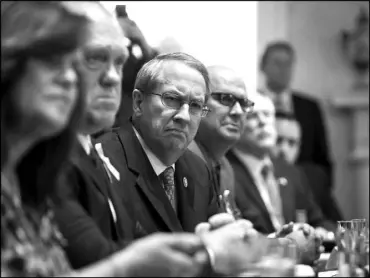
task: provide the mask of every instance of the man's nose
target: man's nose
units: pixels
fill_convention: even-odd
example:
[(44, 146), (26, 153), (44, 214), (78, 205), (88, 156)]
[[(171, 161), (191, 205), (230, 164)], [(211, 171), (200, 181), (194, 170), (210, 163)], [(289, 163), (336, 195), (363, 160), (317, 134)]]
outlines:
[(190, 122), (190, 112), (189, 108), (190, 108), (188, 104), (186, 103), (184, 104), (183, 104), (174, 116), (174, 119), (177, 120), (181, 120), (186, 122)]
[(122, 73), (117, 70), (113, 63), (111, 63), (108, 69), (105, 71), (103, 76), (102, 77), (102, 81), (105, 86), (109, 86), (112, 87), (117, 86), (120, 84), (121, 80), (121, 75)]
[(230, 115), (233, 115), (242, 116), (244, 112), (239, 102), (237, 100), (234, 105), (232, 107), (230, 111)]

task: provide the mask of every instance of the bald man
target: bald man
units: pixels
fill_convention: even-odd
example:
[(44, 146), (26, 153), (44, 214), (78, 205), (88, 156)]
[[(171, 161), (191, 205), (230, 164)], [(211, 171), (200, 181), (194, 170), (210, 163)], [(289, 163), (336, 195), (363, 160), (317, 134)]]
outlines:
[(247, 97), (247, 92), (244, 82), (240, 76), (231, 69), (224, 66), (216, 65), (207, 68), (210, 79), (210, 85), (211, 93), (207, 103), (210, 111), (207, 117), (202, 118), (199, 129), (194, 141), (190, 144), (188, 148), (204, 160), (207, 164), (213, 174), (213, 178), (215, 189), (220, 201), (220, 196), (227, 188), (231, 193), (231, 200), (233, 200), (233, 195), (234, 191), (233, 186), (234, 180), (232, 168), (225, 157), (226, 152), (237, 142), (240, 137), (242, 129), (242, 118), (247, 113), (252, 111), (253, 103)]
[(95, 143), (91, 135), (112, 126), (119, 107), (121, 96), (121, 88), (122, 68), (128, 56), (128, 52), (124, 45), (124, 37), (121, 29), (115, 17), (98, 2), (85, 1), (83, 2), (62, 2), (67, 8), (77, 13), (87, 16), (90, 20), (89, 31), (84, 45), (80, 51), (80, 56), (77, 64), (81, 85), (81, 93), (86, 96), (86, 113), (81, 125), (78, 136), (79, 143), (76, 150), (67, 166), (67, 182), (56, 192), (59, 200), (55, 209), (55, 217), (61, 231), (67, 242), (65, 249), (72, 266), (76, 268), (80, 268), (104, 258), (125, 246), (134, 237), (131, 222), (132, 213), (118, 200), (113, 190), (113, 184), (120, 179), (119, 175), (106, 159), (100, 149), (95, 149)]
[[(235, 177), (236, 202), (244, 218), (250, 220), (258, 231), (265, 234), (269, 234), (279, 230), (285, 224), (291, 222), (305, 222), (314, 227), (324, 227), (331, 230), (336, 228), (330, 222), (325, 219), (319, 207), (315, 202), (303, 175), (295, 166), (288, 164), (282, 160), (274, 160), (269, 156), (276, 142), (275, 115), (274, 104), (267, 96), (257, 93), (252, 99), (255, 103), (254, 110), (243, 118), (244, 130), (237, 144), (228, 152), (227, 157), (234, 169)], [(323, 229), (318, 229), (324, 234)]]

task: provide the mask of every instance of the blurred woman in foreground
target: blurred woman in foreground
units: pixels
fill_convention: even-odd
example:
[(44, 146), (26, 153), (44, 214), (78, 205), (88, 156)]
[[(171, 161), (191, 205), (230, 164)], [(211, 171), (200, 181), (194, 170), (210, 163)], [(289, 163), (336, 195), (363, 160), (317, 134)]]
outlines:
[(49, 198), (62, 174), (63, 166), (74, 144), (77, 127), (83, 111), (84, 97), (78, 89), (78, 77), (72, 64), (78, 49), (82, 44), (86, 33), (87, 19), (69, 12), (56, 2), (22, 1), (2, 1), (1, 6), (1, 178), (1, 277), (24, 276), (55, 276), (59, 275), (84, 276), (108, 276), (154, 275), (165, 276), (178, 274), (168, 272), (167, 260), (180, 260), (185, 268), (178, 271), (193, 269), (195, 275), (199, 266), (195, 262), (190, 255), (203, 246), (199, 238), (193, 235), (155, 235), (139, 241), (104, 261), (77, 272), (72, 272), (61, 247), (65, 242), (53, 222), (52, 203)]

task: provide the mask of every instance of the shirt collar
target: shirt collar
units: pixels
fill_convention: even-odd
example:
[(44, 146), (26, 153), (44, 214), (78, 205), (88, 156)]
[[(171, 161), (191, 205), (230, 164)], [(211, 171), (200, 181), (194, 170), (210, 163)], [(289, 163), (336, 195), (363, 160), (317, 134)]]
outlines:
[(77, 137), (83, 148), (88, 155), (90, 155), (91, 151), (91, 150), (93, 147), (92, 141), (91, 140), (91, 136), (89, 135), (78, 134)]
[(232, 151), (238, 159), (242, 162), (243, 166), (247, 168), (250, 172), (252, 176), (255, 180), (259, 180), (261, 172), (263, 167), (267, 164), (272, 166), (272, 162), (269, 156), (267, 156), (263, 159), (260, 159), (254, 156), (247, 153), (241, 151), (235, 148)]
[[(136, 136), (138, 139), (144, 151), (147, 156), (152, 167), (157, 176), (159, 176), (168, 166), (165, 165), (150, 149), (146, 144), (141, 136), (134, 126), (132, 126)], [(172, 164), (173, 169), (175, 170), (175, 164)]]

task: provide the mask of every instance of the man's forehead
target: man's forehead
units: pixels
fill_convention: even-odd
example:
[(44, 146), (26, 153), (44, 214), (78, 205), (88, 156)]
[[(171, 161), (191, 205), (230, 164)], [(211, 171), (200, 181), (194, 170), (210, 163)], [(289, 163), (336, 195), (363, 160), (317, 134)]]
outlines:
[(250, 96), (250, 98), (255, 104), (253, 110), (256, 111), (262, 110), (263, 111), (270, 111), (275, 112), (275, 108), (273, 103), (271, 99), (268, 97), (259, 93), (255, 93)]
[(210, 83), (211, 91), (215, 92), (219, 92), (230, 93), (238, 97), (247, 97), (247, 93), (244, 81), (233, 71), (229, 69), (225, 68), (225, 69), (222, 68), (218, 70), (214, 69), (213, 71), (208, 69), (210, 76)]
[(125, 48), (126, 46), (126, 41), (124, 36), (122, 30), (118, 29), (112, 22), (94, 22), (90, 25), (89, 30), (89, 37), (87, 41), (87, 44), (113, 45), (118, 47)]
[(75, 13), (80, 14), (85, 16), (89, 19), (90, 23), (88, 29), (89, 35), (88, 42), (105, 41), (109, 44), (111, 44), (115, 41), (118, 45), (125, 45), (125, 38), (122, 30), (116, 17), (104, 8), (103, 6), (96, 2), (90, 1), (73, 2), (71, 1), (63, 1), (63, 5), (68, 9)]

